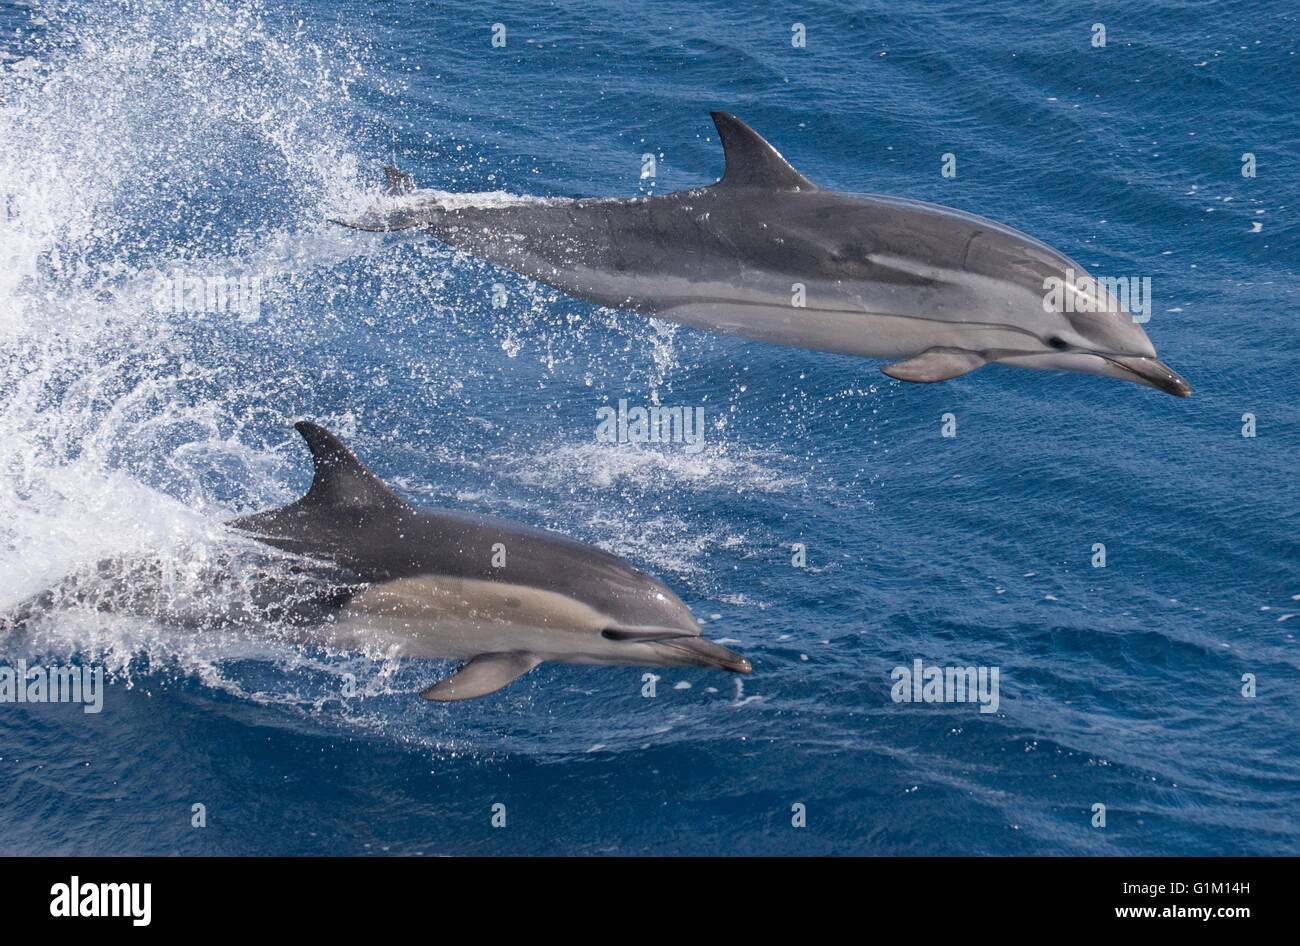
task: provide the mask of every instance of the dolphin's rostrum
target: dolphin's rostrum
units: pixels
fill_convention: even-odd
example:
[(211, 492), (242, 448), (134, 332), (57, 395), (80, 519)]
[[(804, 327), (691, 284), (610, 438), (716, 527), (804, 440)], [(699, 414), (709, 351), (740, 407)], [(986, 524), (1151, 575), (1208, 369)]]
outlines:
[(351, 648), (382, 647), (400, 656), (428, 659), (454, 658), (467, 661), (456, 673), (423, 691), (422, 696), (435, 701), (463, 700), (492, 693), (546, 661), (603, 665), (700, 666), (749, 674), (751, 666), (743, 656), (703, 638), (700, 627), (684, 603), (663, 584), (614, 555), (557, 534), (493, 518), (455, 511), (413, 508), (379, 480), (329, 430), (302, 421), (295, 426), (308, 443), (314, 462), (314, 478), (307, 495), (285, 507), (235, 520), (232, 526), (274, 547), (336, 565), (355, 580), (355, 587), (340, 597), (338, 618), (327, 625), (331, 644)]
[[(1086, 269), (1040, 241), (994, 221), (931, 203), (878, 195), (847, 195), (819, 189), (792, 167), (768, 142), (734, 116), (718, 111), (712, 114), (724, 149), (726, 173), (715, 185), (648, 198), (475, 200), (470, 196), (417, 190), (409, 176), (388, 168), (390, 197), (362, 216), (338, 222), (375, 232), (420, 228), (454, 247), (598, 305), (637, 310), (699, 328), (797, 347), (887, 359), (886, 374), (911, 382), (942, 382), (994, 362), (1029, 368), (1066, 370), (1125, 379), (1186, 397), (1189, 385), (1160, 361), (1147, 335), (1105, 285), (1091, 279)], [(1063, 287), (1062, 305), (1045, 304), (1051, 284)]]

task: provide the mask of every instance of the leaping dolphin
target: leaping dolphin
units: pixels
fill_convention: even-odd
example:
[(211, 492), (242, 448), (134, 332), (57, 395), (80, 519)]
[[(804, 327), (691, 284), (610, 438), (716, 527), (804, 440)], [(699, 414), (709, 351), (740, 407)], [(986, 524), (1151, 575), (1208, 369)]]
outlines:
[(314, 479), (307, 494), (287, 507), (234, 520), (231, 526), (273, 547), (338, 566), (356, 585), (333, 597), (339, 613), (327, 626), (329, 643), (346, 648), (386, 647), (400, 657), (467, 660), (455, 673), (421, 692), (425, 700), (446, 701), (470, 699), (495, 692), (545, 661), (601, 665), (698, 666), (750, 674), (752, 665), (741, 655), (703, 638), (699, 625), (683, 602), (663, 584), (614, 555), (560, 535), (493, 518), (449, 510), (413, 508), (379, 480), (332, 433), (310, 422), (295, 425), (306, 441), (314, 461)]
[[(715, 185), (648, 198), (483, 200), (415, 188), (411, 177), (387, 167), (390, 197), (359, 217), (335, 221), (358, 229), (386, 232), (420, 227), (448, 245), (592, 303), (644, 312), (694, 327), (796, 347), (894, 360), (882, 370), (891, 377), (913, 382), (935, 382), (958, 377), (992, 362), (1036, 369), (1058, 369), (1126, 379), (1183, 397), (1191, 394), (1189, 384), (1159, 360), (1147, 335), (1105, 285), (1058, 251), (1014, 229), (979, 216), (921, 201), (877, 195), (848, 195), (818, 189), (761, 136), (729, 113), (713, 112), (724, 151), (726, 172)], [(1059, 285), (1060, 304), (1044, 303)]]

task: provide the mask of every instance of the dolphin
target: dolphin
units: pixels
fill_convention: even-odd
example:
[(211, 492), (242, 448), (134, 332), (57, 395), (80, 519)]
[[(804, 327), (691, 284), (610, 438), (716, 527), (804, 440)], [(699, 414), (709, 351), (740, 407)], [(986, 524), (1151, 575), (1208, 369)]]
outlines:
[(411, 176), (387, 167), (388, 195), (357, 217), (334, 220), (352, 228), (381, 232), (420, 228), (452, 247), (601, 306), (639, 311), (696, 328), (796, 347), (889, 360), (885, 374), (908, 382), (938, 382), (963, 375), (989, 363), (1108, 376), (1188, 397), (1191, 388), (1159, 359), (1146, 333), (1123, 306), (1110, 284), (1092, 278), (1084, 267), (1024, 233), (974, 214), (922, 201), (873, 194), (851, 195), (820, 189), (791, 166), (773, 146), (732, 114), (712, 112), (724, 152), (725, 172), (717, 184), (658, 196), (614, 199), (497, 198), (416, 189)]
[(343, 649), (388, 648), (398, 657), (465, 660), (456, 672), (424, 690), (420, 696), (433, 701), (465, 700), (493, 693), (546, 661), (574, 664), (707, 667), (747, 674), (753, 669), (745, 657), (706, 639), (687, 606), (665, 585), (616, 556), (558, 534), (494, 518), (444, 509), (418, 509), (408, 504), (370, 472), (336, 436), (313, 422), (295, 424), (311, 452), (315, 476), (306, 495), (286, 507), (233, 520), (230, 526), (274, 548), (336, 567), (348, 580), (347, 588), (330, 593), (337, 612), (325, 627), (326, 642)]

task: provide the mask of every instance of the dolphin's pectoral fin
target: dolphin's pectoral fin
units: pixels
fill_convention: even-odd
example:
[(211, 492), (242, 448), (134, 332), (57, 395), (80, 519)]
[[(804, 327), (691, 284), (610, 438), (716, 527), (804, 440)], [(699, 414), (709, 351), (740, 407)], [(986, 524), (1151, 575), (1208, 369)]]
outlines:
[(530, 671), (543, 662), (542, 658), (533, 654), (521, 652), (499, 652), (479, 655), (473, 658), (450, 676), (422, 691), (421, 698), (433, 701), (457, 701), (480, 697), (497, 691)]
[(930, 383), (948, 380), (971, 372), (987, 363), (987, 359), (978, 352), (954, 348), (932, 348), (912, 358), (885, 366), (881, 369), (884, 374), (900, 380), (917, 383)]

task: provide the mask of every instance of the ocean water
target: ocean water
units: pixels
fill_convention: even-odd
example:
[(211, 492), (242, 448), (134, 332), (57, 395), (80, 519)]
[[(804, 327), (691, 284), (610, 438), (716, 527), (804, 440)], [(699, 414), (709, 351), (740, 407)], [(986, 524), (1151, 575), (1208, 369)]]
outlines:
[[(0, 662), (103, 666), (109, 675), (101, 714), (59, 704), (0, 705), (0, 836), (4, 853), (359, 854), (467, 853), (1294, 854), (1300, 846), (1300, 579), (1296, 487), (1300, 270), (1297, 9), (1286, 2), (1063, 3), (809, 2), (794, 10), (718, 2), (410, 3), (2, 2), (0, 19), (0, 609), (71, 578), (75, 593), (50, 618), (3, 639)], [(1113, 380), (991, 367), (937, 386), (901, 385), (870, 361), (719, 337), (577, 302), (420, 238), (344, 232), (326, 216), (365, 205), (392, 161), (427, 187), (496, 197), (656, 194), (711, 182), (722, 170), (710, 108), (738, 113), (820, 186), (936, 200), (1020, 227), (1101, 273), (1152, 277), (1150, 337), (1196, 392), (1188, 401)], [(431, 706), (416, 695), (451, 666), (326, 652), (179, 616), (223, 613), (269, 564), (221, 525), (232, 516), (292, 500), (309, 482), (309, 461), (290, 424), (304, 416), (331, 426), (408, 497), (554, 528), (616, 552), (659, 576), (755, 667), (751, 677), (670, 668), (645, 699), (640, 668), (543, 667), (488, 700)], [(598, 444), (596, 409), (619, 400), (705, 408), (702, 449)], [(915, 661), (999, 669), (1000, 705), (894, 703), (890, 671)], [(150, 608), (108, 615), (85, 603), (103, 560), (153, 562), (164, 578)], [(178, 272), (258, 287), (243, 310), (177, 311), (165, 288)], [(806, 568), (792, 567), (792, 543), (807, 545)]]

